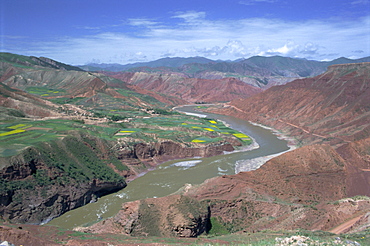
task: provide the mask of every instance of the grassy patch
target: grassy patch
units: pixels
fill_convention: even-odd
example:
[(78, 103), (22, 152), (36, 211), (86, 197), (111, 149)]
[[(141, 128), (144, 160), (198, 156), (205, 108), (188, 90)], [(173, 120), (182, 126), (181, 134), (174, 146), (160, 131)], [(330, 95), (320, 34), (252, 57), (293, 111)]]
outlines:
[(162, 115), (160, 116), (136, 118), (129, 123), (130, 128), (123, 128), (117, 133), (116, 137), (121, 137), (127, 135), (129, 135), (133, 137), (147, 139), (147, 137), (154, 139), (163, 139), (172, 140), (185, 143), (201, 143), (208, 144), (223, 141), (223, 135), (231, 135), (238, 139), (246, 145), (252, 142), (249, 136), (227, 127), (221, 122), (211, 119), (205, 119), (182, 115)]
[(47, 142), (61, 138), (70, 134), (71, 131), (80, 131), (98, 137), (109, 140), (114, 140), (113, 136), (120, 129), (115, 126), (111, 127), (107, 127), (91, 125), (85, 125), (72, 120), (55, 120), (33, 121), (26, 120), (22, 121), (14, 121), (14, 123), (0, 124), (0, 156), (6, 156), (13, 155), (28, 146), (33, 146), (38, 143), (43, 142)]
[(59, 98), (55, 98), (47, 99), (50, 101), (56, 104), (75, 104), (79, 102), (81, 100), (85, 98), (81, 97), (71, 98), (69, 97), (57, 97)]
[(77, 232), (74, 232), (70, 234), (69, 235), (69, 236), (74, 237), (76, 237), (81, 240), (103, 240), (103, 238), (99, 237), (98, 237), (94, 234), (81, 232), (75, 231)]
[(215, 217), (211, 217), (210, 219), (211, 223), (211, 230), (207, 233), (209, 233), (209, 235), (217, 236), (222, 235), (226, 235), (230, 233)]
[[(233, 136), (238, 139), (245, 145), (249, 144), (253, 141), (246, 135), (227, 127), (221, 122), (211, 119), (205, 119), (183, 115), (162, 115), (147, 117), (145, 112), (119, 110), (115, 109), (110, 111), (96, 111), (95, 116), (102, 117), (111, 117), (110, 115), (117, 114), (126, 119), (131, 119), (126, 123), (113, 123), (102, 125), (93, 125), (83, 124), (83, 121), (67, 120), (59, 119), (36, 121), (32, 121), (25, 118), (21, 120), (10, 120), (6, 123), (0, 125), (0, 156), (11, 156), (28, 146), (32, 146), (40, 142), (46, 142), (69, 136), (71, 131), (79, 131), (105, 140), (114, 141), (118, 138), (129, 138), (131, 142), (135, 139), (134, 143), (142, 141), (149, 142), (163, 140), (169, 140), (186, 144), (199, 143), (207, 144), (212, 143), (223, 142), (223, 135)], [(144, 113), (144, 116), (139, 114)]]
[(52, 97), (61, 96), (66, 94), (66, 90), (60, 89), (53, 89), (45, 87), (28, 87), (27, 89), (26, 87), (26, 92), (43, 97)]

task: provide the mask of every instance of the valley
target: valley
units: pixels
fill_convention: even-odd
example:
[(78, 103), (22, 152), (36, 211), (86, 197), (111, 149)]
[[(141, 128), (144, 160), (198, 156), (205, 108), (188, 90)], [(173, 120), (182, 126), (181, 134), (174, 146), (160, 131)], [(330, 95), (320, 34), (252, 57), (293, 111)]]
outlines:
[[(73, 245), (100, 245), (101, 241), (122, 245), (149, 240), (151, 245), (159, 238), (165, 242), (175, 237), (183, 243), (232, 243), (249, 242), (256, 234), (273, 242), (275, 234), (288, 236), (297, 232), (307, 235), (320, 235), (322, 240), (334, 240), (336, 232), (364, 244), (369, 243), (370, 181), (370, 134), (370, 65), (365, 58), (357, 61), (341, 59), (326, 63), (279, 57), (256, 57), (233, 63), (190, 59), (188, 64), (177, 61), (177, 67), (151, 66), (131, 67), (129, 71), (87, 71), (48, 59), (0, 53), (0, 176), (0, 218), (2, 222), (0, 235), (6, 235), (17, 244), (26, 244), (17, 236), (33, 230), (32, 240)], [(282, 136), (288, 136), (297, 148), (282, 154), (288, 149), (286, 141), (255, 125), (273, 128)], [(40, 238), (35, 231), (63, 229), (61, 238)], [(67, 226), (30, 226), (50, 221), (54, 217), (61, 220), (76, 219)], [(173, 107), (192, 103), (195, 110), (187, 115), (177, 112)], [(115, 199), (115, 208), (107, 213), (105, 204), (112, 204)], [(148, 186), (155, 186), (159, 193), (149, 190)], [(108, 238), (112, 233), (120, 240)], [(208, 115), (202, 118), (190, 114)], [(184, 238), (198, 238), (194, 242)], [(19, 225), (22, 229), (10, 229)]]
[[(254, 139), (254, 143), (236, 151), (230, 151), (225, 154), (221, 155), (202, 158), (198, 156), (193, 157), (189, 156), (185, 159), (167, 161), (144, 175), (128, 183), (128, 186), (120, 192), (101, 198), (97, 202), (69, 212), (62, 216), (53, 220), (49, 224), (59, 226), (68, 229), (72, 229), (86, 224), (113, 216), (120, 210), (122, 203), (132, 201), (156, 197), (161, 197), (201, 184), (207, 179), (222, 175), (236, 174), (236, 163), (240, 163), (240, 169), (243, 166), (250, 170), (256, 169), (261, 165), (261, 161), (257, 161), (260, 157), (280, 153), (288, 150), (287, 142), (278, 138), (268, 130), (252, 125), (247, 122), (231, 117), (224, 117), (220, 115), (211, 114), (206, 116), (220, 120), (227, 123), (230, 127), (246, 134)], [(181, 107), (177, 110), (195, 112), (189, 107)]]

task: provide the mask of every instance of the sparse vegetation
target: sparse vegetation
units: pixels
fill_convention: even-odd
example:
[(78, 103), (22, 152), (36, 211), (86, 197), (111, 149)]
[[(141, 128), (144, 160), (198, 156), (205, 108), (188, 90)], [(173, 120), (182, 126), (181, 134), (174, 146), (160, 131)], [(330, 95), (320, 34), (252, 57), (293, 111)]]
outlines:
[(211, 217), (210, 220), (211, 224), (211, 228), (209, 232), (207, 233), (211, 236), (215, 236), (226, 235), (230, 233), (226, 228), (217, 218), (213, 217)]

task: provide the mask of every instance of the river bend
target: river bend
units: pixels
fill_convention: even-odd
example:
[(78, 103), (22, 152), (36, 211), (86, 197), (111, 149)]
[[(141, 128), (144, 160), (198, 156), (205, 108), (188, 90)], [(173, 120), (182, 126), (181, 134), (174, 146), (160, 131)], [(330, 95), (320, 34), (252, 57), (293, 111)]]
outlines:
[(210, 118), (221, 120), (226, 123), (232, 128), (252, 137), (258, 144), (259, 147), (251, 150), (237, 151), (223, 155), (206, 158), (193, 158), (169, 161), (160, 165), (154, 170), (128, 183), (127, 187), (120, 191), (100, 198), (97, 202), (88, 204), (84, 206), (68, 212), (48, 223), (54, 225), (67, 229), (71, 229), (77, 226), (85, 226), (114, 215), (120, 210), (122, 203), (137, 200), (148, 198), (165, 196), (175, 192), (187, 184), (201, 184), (207, 179), (217, 176), (235, 174), (236, 170), (252, 170), (258, 168), (266, 159), (265, 157), (277, 154), (289, 150), (287, 141), (280, 139), (270, 130), (257, 126), (253, 125), (246, 121), (234, 117), (207, 113), (206, 114), (197, 112), (190, 106), (184, 106), (176, 110), (193, 114), (203, 114)]

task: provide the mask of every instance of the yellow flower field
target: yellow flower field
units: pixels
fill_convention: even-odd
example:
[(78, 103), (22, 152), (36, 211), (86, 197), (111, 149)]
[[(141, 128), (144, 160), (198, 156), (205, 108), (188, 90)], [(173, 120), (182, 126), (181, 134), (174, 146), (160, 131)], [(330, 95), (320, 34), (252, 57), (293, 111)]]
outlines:
[(0, 137), (2, 136), (6, 136), (15, 134), (27, 131), (24, 129), (26, 129), (32, 126), (32, 125), (21, 124), (17, 124), (17, 125), (7, 127), (7, 129), (14, 129), (11, 131), (0, 133)]
[(1, 133), (0, 132), (0, 136), (4, 136), (11, 135), (18, 133), (24, 132), (26, 131), (21, 129), (17, 129), (12, 131)]
[(195, 139), (193, 140), (192, 141), (192, 142), (197, 143), (202, 143), (207, 141), (203, 140)]

